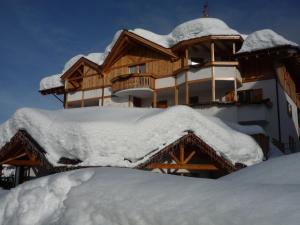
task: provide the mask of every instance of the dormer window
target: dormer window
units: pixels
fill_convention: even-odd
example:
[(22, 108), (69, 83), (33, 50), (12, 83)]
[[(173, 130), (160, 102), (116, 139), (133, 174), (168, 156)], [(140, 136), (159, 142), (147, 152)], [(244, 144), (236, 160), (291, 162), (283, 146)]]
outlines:
[(129, 74), (136, 74), (134, 73), (142, 74), (146, 72), (146, 66), (145, 64), (141, 64), (139, 65), (130, 66), (128, 67), (129, 71)]

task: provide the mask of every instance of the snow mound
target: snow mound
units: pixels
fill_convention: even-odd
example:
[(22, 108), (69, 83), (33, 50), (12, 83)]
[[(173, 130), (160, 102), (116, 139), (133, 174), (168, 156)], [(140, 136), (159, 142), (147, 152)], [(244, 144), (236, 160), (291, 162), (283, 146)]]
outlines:
[(280, 35), (269, 29), (263, 29), (265, 30), (260, 30), (248, 35), (242, 46), (242, 47), (238, 53), (252, 52), (254, 51), (266, 49), (283, 46), (297, 46), (299, 45), (286, 39)]
[(40, 89), (38, 90), (46, 90), (56, 88), (65, 86), (64, 85), (64, 84), (60, 77), (61, 77), (61, 74), (56, 74), (58, 75), (54, 75), (43, 78), (40, 82)]
[(199, 18), (201, 19), (197, 19), (186, 22), (178, 26), (173, 30), (171, 34), (175, 41), (175, 43), (181, 42), (182, 41), (200, 37), (203, 37), (213, 35), (240, 35), (238, 32), (230, 28), (221, 20), (214, 18)]
[(167, 175), (135, 170), (115, 168), (98, 168), (81, 170), (63, 173), (31, 181), (19, 186), (3, 196), (0, 202), (0, 225), (14, 224), (25, 225), (58, 225), (93, 225), (122, 224), (139, 225), (154, 224), (167, 225), (171, 224), (178, 225), (199, 225), (208, 224), (213, 225), (236, 224), (251, 225), (255, 224), (272, 225), (298, 225), (300, 220), (300, 185), (276, 185), (244, 184)]
[(221, 125), (221, 121), (217, 122), (186, 106), (177, 106), (165, 110), (157, 109), (117, 108), (96, 107), (80, 109), (76, 109), (52, 111), (33, 109), (27, 108), (18, 110), (11, 119), (0, 126), (0, 148), (13, 137), (16, 132), (20, 129), (25, 129), (47, 152), (46, 158), (55, 166), (61, 157), (75, 159), (81, 159), (81, 166), (105, 166), (134, 167), (145, 161), (150, 157), (165, 147), (187, 134), (188, 129), (192, 131), (200, 138), (209, 145), (220, 155), (224, 156), (234, 164), (238, 162), (248, 165), (252, 165), (261, 162), (263, 158), (263, 154), (260, 148), (254, 140), (249, 136), (236, 131), (225, 124)]
[(73, 66), (79, 59), (83, 57), (99, 65), (103, 65), (102, 64), (104, 60), (104, 54), (102, 53), (91, 53), (87, 55), (84, 55), (80, 54), (73, 57), (66, 63), (62, 72), (62, 74), (63, 74)]
[(273, 184), (300, 184), (300, 177), (299, 173), (300, 169), (300, 153), (296, 153), (298, 154), (293, 154), (279, 157), (263, 162), (252, 167), (246, 168), (237, 172), (231, 174), (221, 178), (219, 178), (225, 181), (232, 181), (244, 183), (250, 183)]

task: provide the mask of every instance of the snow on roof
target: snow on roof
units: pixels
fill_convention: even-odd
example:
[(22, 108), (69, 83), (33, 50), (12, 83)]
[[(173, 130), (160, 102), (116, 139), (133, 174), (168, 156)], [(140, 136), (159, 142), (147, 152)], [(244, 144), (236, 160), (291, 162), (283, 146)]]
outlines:
[(184, 106), (178, 106), (163, 110), (159, 109), (113, 108), (92, 107), (92, 108), (51, 111), (26, 108), (17, 111), (12, 118), (0, 126), (0, 147), (10, 140), (19, 129), (25, 129), (47, 152), (46, 158), (54, 165), (58, 165), (57, 163), (61, 157), (75, 159), (79, 158), (82, 162), (82, 166), (86, 165), (91, 166), (105, 166), (134, 167), (145, 161), (163, 148), (177, 140), (186, 134), (188, 130), (192, 130), (200, 138), (214, 149), (218, 154), (223, 156), (229, 160), (234, 164), (238, 162), (248, 165), (256, 164), (262, 161), (263, 157), (262, 151), (255, 141), (250, 137), (234, 130), (225, 124), (221, 125), (191, 108)]
[(300, 153), (296, 153), (298, 154), (293, 154), (282, 156), (265, 161), (252, 167), (246, 168), (244, 169), (229, 175), (222, 178), (221, 179), (225, 181), (231, 181), (243, 183), (249, 183), (272, 184), (296, 184), (300, 185), (300, 177), (299, 173), (300, 169)]
[(140, 29), (130, 30), (132, 32), (153, 42), (166, 48), (170, 48), (180, 42), (191, 39), (196, 38), (214, 35), (240, 35), (238, 32), (230, 28), (221, 20), (214, 18), (200, 18), (198, 19), (192, 20), (184, 23), (176, 27), (170, 34), (166, 35), (160, 35), (146, 30)]
[(286, 39), (280, 35), (269, 29), (263, 29), (265, 30), (260, 30), (248, 35), (243, 44), (242, 47), (238, 53), (252, 52), (254, 51), (266, 49), (283, 46), (297, 46), (299, 45)]
[(185, 40), (213, 35), (240, 35), (238, 32), (228, 27), (222, 20), (214, 18), (199, 18), (201, 19), (197, 19), (186, 22), (176, 27), (172, 32), (172, 36), (175, 40), (175, 43)]
[(43, 78), (40, 82), (40, 89), (39, 89), (40, 91), (45, 90), (61, 87), (65, 86), (64, 85), (64, 84), (60, 77), (61, 77), (61, 74), (56, 74), (58, 75), (54, 75)]
[(80, 54), (73, 57), (69, 60), (67, 62), (65, 65), (63, 71), (62, 69), (62, 74), (63, 74), (73, 66), (79, 59), (83, 57), (99, 65), (103, 65), (102, 64), (104, 60), (104, 54), (102, 53), (89, 53), (88, 55), (84, 55)]
[[(65, 225), (80, 225), (84, 224), (91, 225), (124, 224), (137, 225), (146, 224), (175, 225), (199, 225), (203, 224), (218, 225), (225, 224), (248, 225), (298, 225), (300, 220), (300, 185), (283, 184), (279, 185), (245, 184), (238, 182), (229, 182), (152, 173), (148, 171), (142, 171), (120, 168), (90, 168), (53, 175), (27, 182), (8, 192), (3, 193), (0, 203), (0, 224), (45, 225), (52, 225), (56, 224)], [(291, 176), (288, 172), (285, 176)]]

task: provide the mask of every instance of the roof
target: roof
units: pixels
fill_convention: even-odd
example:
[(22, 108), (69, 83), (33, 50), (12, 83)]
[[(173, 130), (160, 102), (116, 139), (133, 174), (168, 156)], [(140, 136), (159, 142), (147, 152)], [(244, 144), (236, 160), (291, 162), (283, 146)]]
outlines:
[(238, 54), (249, 53), (257, 51), (262, 50), (280, 47), (287, 46), (299, 47), (297, 46), (299, 45), (286, 39), (282, 36), (275, 32), (269, 29), (266, 29), (262, 30), (256, 31), (247, 36), (247, 37), (244, 42), (241, 49), (239, 50)]
[(156, 109), (118, 108), (93, 107), (89, 108), (52, 111), (26, 108), (18, 110), (9, 120), (0, 126), (0, 149), (21, 129), (26, 130), (47, 153), (46, 155), (47, 159), (52, 165), (57, 166), (58, 162), (61, 158), (78, 159), (82, 161), (81, 166), (105, 166), (134, 167), (146, 161), (152, 156), (162, 149), (185, 135), (191, 131), (204, 142), (209, 146), (215, 150), (218, 155), (224, 157), (234, 165), (236, 163), (242, 163), (246, 165), (251, 165), (262, 161), (263, 157), (262, 151), (255, 141), (250, 137), (233, 129), (225, 124), (205, 116), (191, 108), (184, 106), (176, 106), (166, 110)]

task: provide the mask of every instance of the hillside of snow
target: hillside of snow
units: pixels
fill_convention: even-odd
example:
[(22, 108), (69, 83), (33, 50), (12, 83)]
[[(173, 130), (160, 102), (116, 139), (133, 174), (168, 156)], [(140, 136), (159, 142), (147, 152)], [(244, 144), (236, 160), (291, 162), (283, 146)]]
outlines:
[(134, 167), (145, 161), (163, 148), (177, 140), (191, 131), (214, 149), (220, 155), (226, 158), (234, 164), (238, 162), (248, 165), (252, 165), (261, 162), (263, 158), (262, 151), (256, 142), (249, 136), (235, 130), (218, 120), (205, 116), (189, 107), (183, 106), (177, 106), (164, 110), (158, 109), (93, 107), (89, 108), (52, 111), (26, 108), (18, 110), (9, 120), (0, 126), (0, 148), (12, 138), (18, 130), (25, 129), (47, 152), (46, 158), (55, 166), (61, 157), (73, 159), (79, 159), (82, 161), (81, 166), (105, 166)]
[(296, 184), (300, 185), (300, 153), (292, 154), (275, 158), (259, 164), (253, 166), (239, 171), (219, 179), (226, 181), (229, 181), (245, 183), (249, 183), (272, 184)]
[[(226, 224), (247, 225), (298, 225), (300, 220), (300, 185), (286, 183), (279, 185), (257, 184), (245, 184), (238, 181), (232, 182), (191, 178), (118, 168), (100, 168), (96, 169), (86, 169), (50, 176), (25, 183), (12, 190), (0, 200), (0, 225), (59, 225), (120, 225), (170, 225), (222, 225)], [(289, 163), (283, 166), (288, 167)]]

